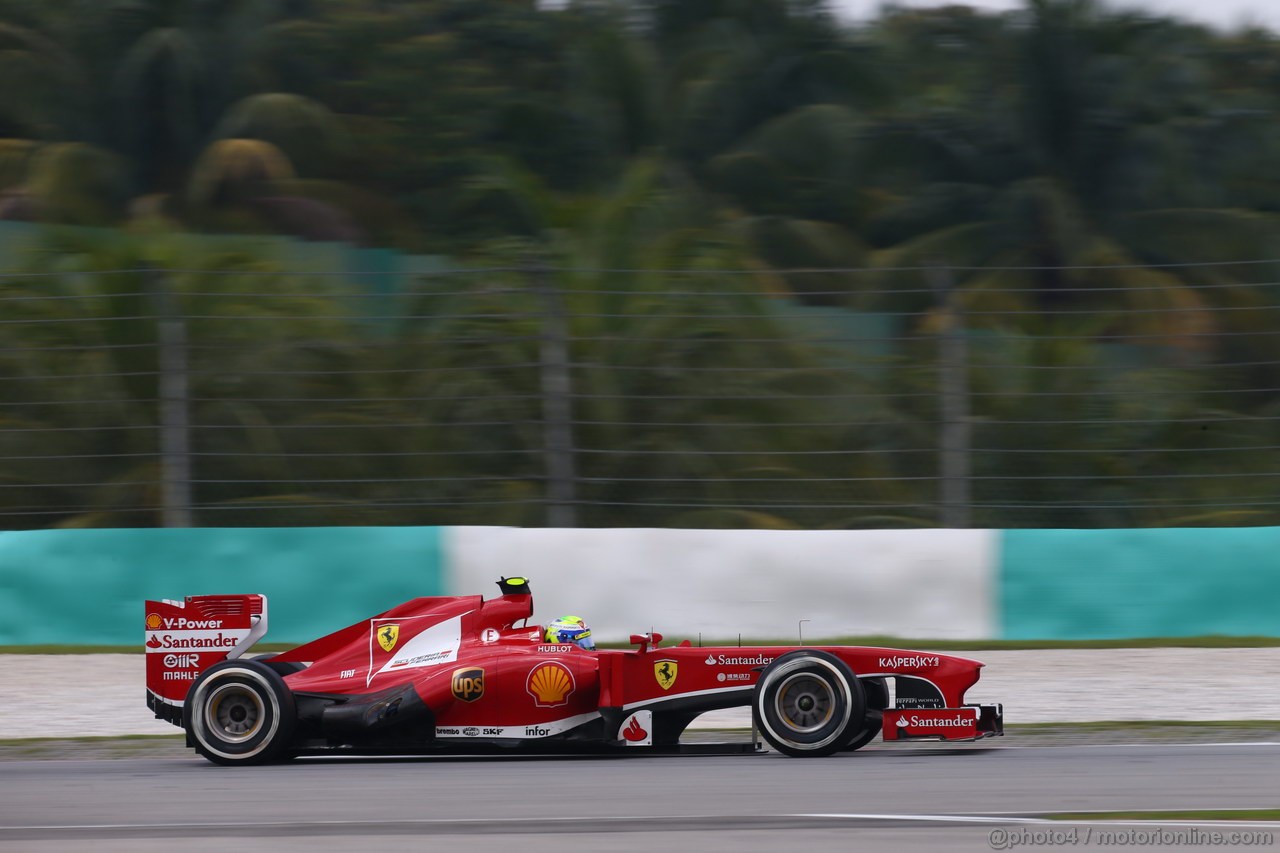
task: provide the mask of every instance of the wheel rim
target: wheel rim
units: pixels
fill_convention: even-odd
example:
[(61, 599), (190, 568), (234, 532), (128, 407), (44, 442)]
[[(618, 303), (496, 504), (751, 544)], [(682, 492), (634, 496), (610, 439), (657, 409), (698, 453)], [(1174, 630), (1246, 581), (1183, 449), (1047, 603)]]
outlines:
[(774, 709), (780, 722), (795, 734), (806, 734), (818, 731), (828, 724), (834, 716), (837, 702), (835, 690), (829, 681), (814, 673), (804, 672), (790, 675), (779, 686), (774, 697)]
[(246, 685), (232, 683), (219, 686), (213, 690), (206, 704), (205, 723), (207, 729), (227, 743), (240, 743), (253, 738), (262, 728), (266, 715), (266, 709), (261, 697)]

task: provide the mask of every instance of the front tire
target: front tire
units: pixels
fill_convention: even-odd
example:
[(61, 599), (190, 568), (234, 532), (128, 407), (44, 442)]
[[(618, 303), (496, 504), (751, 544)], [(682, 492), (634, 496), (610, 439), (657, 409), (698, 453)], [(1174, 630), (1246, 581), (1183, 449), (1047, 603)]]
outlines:
[(201, 674), (192, 685), (183, 708), (183, 722), (189, 741), (198, 753), (214, 763), (226, 765), (260, 764), (285, 758), (296, 726), (296, 707), (293, 695), (278, 672), (265, 662), (238, 659), (218, 663)]
[(753, 718), (764, 739), (777, 751), (792, 757), (817, 757), (830, 755), (844, 747), (861, 731), (865, 720), (866, 701), (862, 686), (848, 665), (832, 654), (820, 651), (797, 650), (780, 656), (764, 670), (754, 692), (752, 706)]

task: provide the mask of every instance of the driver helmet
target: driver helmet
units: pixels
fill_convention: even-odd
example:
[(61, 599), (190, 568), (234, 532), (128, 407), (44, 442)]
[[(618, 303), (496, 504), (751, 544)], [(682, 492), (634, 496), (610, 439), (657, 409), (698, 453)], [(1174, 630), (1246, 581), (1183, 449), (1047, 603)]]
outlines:
[(544, 634), (544, 640), (548, 643), (571, 643), (587, 650), (595, 650), (595, 645), (591, 635), (591, 631), (582, 618), (577, 616), (562, 616), (547, 625)]

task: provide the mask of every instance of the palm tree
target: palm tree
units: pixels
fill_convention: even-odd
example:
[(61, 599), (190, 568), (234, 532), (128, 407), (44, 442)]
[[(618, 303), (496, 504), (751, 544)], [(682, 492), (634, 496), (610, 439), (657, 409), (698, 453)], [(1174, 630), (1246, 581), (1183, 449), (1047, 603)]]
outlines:
[[(27, 274), (12, 274), (0, 280), (6, 316), (0, 378), (10, 391), (0, 416), (0, 469), (5, 482), (27, 487), (38, 499), (5, 488), (9, 521), (21, 526), (143, 526), (160, 523), (158, 288), (169, 289), (178, 315), (187, 318), (190, 409), (197, 523), (217, 524), (232, 516), (218, 507), (249, 499), (267, 499), (289, 504), (308, 503), (313, 472), (291, 470), (287, 457), (254, 455), (253, 450), (288, 450), (318, 411), (329, 412), (323, 401), (344, 396), (332, 390), (358, 353), (340, 304), (329, 299), (330, 285), (323, 280), (288, 279), (251, 253), (230, 246), (213, 250), (176, 236), (127, 239), (118, 233), (53, 234), (31, 254)], [(161, 267), (201, 270), (158, 277), (143, 270)], [(311, 408), (282, 402), (299, 396), (316, 398)], [(309, 375), (314, 388), (299, 387)]]
[[(530, 252), (560, 272), (550, 284), (563, 296), (573, 380), (573, 418), (583, 523), (780, 526), (851, 522), (838, 511), (822, 511), (822, 504), (840, 505), (840, 495), (813, 496), (813, 483), (840, 453), (824, 457), (818, 449), (838, 450), (848, 422), (823, 398), (839, 396), (849, 372), (830, 369), (819, 347), (809, 343), (774, 310), (781, 287), (769, 275), (739, 276), (714, 272), (749, 265), (750, 253), (735, 231), (707, 218), (706, 205), (675, 192), (679, 173), (651, 160), (635, 164), (608, 198), (593, 206), (564, 202), (516, 168), (498, 171), (484, 189), (491, 209), (507, 209), (529, 236), (521, 247), (495, 248), (495, 259), (526, 261)], [(492, 321), (507, 334), (492, 336), (522, 350), (508, 355), (508, 363), (537, 362), (537, 322), (496, 316)], [(526, 282), (516, 281), (490, 304), (534, 319), (547, 310)], [(537, 395), (536, 373), (518, 374), (528, 396)], [(537, 431), (530, 431), (522, 447), (540, 447)], [(523, 417), (538, 420), (536, 402), (528, 402)], [(740, 508), (726, 513), (709, 509), (723, 504)]]

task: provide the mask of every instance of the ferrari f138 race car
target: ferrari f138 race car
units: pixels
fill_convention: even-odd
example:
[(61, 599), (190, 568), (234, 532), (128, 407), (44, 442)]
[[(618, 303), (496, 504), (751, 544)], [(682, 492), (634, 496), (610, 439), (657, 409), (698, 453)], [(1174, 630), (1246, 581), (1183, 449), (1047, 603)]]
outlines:
[(281, 654), (250, 658), (243, 655), (267, 633), (268, 609), (264, 595), (206, 595), (145, 603), (147, 703), (157, 717), (185, 729), (188, 745), (212, 762), (231, 765), (264, 763), (307, 754), (354, 755), (460, 753), (512, 749), (541, 752), (600, 750), (680, 750), (682, 732), (700, 713), (750, 705), (754, 726), (773, 749), (796, 758), (856, 750), (881, 734), (886, 741), (914, 739), (973, 740), (1003, 734), (1002, 706), (964, 704), (964, 693), (977, 682), (982, 664), (959, 656), (873, 647), (750, 646), (744, 647), (660, 646), (660, 633), (632, 635), (633, 650), (587, 650), (570, 643), (548, 643), (540, 626), (527, 624), (533, 613), (533, 597), (525, 578), (499, 580), (501, 595), (417, 598)]

